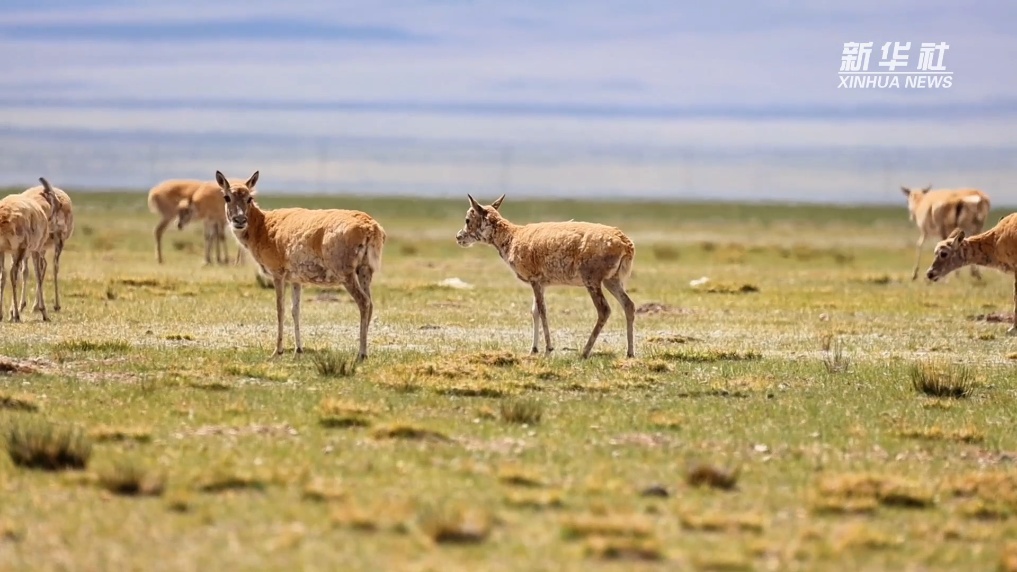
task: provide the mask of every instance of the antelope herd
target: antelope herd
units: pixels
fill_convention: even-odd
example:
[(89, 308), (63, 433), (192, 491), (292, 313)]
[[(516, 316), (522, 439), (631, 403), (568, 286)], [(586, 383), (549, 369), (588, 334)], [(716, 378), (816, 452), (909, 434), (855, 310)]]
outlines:
[[(246, 250), (263, 276), (270, 277), (276, 293), (277, 327), (275, 355), (283, 354), (284, 296), (289, 284), (296, 354), (303, 351), (300, 330), (300, 306), (302, 285), (343, 285), (358, 306), (360, 321), (358, 359), (366, 359), (368, 331), (373, 314), (372, 278), (379, 270), (387, 233), (369, 214), (356, 210), (288, 208), (262, 210), (255, 201), (258, 170), (244, 182), (232, 181), (216, 170), (215, 180), (171, 179), (153, 186), (148, 194), (149, 210), (160, 217), (154, 231), (157, 263), (163, 264), (162, 237), (175, 218), (178, 230), (195, 220), (203, 221), (206, 264), (212, 264), (212, 249), (221, 265), (230, 262), (224, 232), (228, 225), (238, 245), (236, 265)], [(537, 353), (542, 326), (546, 353), (553, 351), (544, 298), (545, 287), (554, 285), (585, 286), (597, 311), (597, 320), (580, 356), (587, 359), (611, 312), (603, 287), (621, 304), (626, 320), (627, 357), (634, 357), (634, 304), (624, 288), (633, 268), (635, 244), (619, 228), (588, 222), (546, 222), (516, 225), (499, 213), (504, 195), (485, 207), (469, 195), (464, 227), (455, 236), (461, 248), (478, 243), (491, 244), (518, 279), (533, 288), (531, 353)], [(993, 229), (982, 232), (990, 210), (990, 199), (984, 192), (972, 188), (932, 190), (931, 185), (921, 189), (901, 188), (907, 199), (909, 217), (920, 229), (912, 278), (917, 279), (922, 247), (930, 234), (940, 237), (926, 278), (933, 282), (964, 266), (971, 266), (972, 275), (980, 280), (977, 265), (1014, 273), (1014, 323), (1007, 333), (1017, 334), (1017, 213), (1002, 218)], [(10, 320), (18, 323), (27, 304), (28, 258), (36, 272), (36, 300), (33, 309), (50, 321), (43, 296), (47, 250), (53, 249), (54, 310), (61, 310), (58, 277), (60, 256), (75, 227), (72, 203), (67, 193), (40, 177), (40, 185), (0, 199), (0, 305), (2, 309), (9, 275), (12, 294)], [(8, 252), (13, 260), (5, 267)]]

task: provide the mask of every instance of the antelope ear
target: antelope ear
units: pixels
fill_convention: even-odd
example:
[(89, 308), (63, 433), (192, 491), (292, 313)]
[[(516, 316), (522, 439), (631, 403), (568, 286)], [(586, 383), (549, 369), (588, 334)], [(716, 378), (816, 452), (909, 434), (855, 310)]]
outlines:
[(965, 235), (964, 231), (958, 228), (952, 231), (948, 237), (948, 240), (950, 240), (952, 246), (956, 246), (964, 239)]
[(497, 211), (500, 207), (505, 197), (505, 193), (498, 198), (498, 199), (493, 202), (491, 206)]
[(932, 188), (932, 184), (930, 184), (928, 185), (922, 189), (922, 192), (925, 193), (929, 192)]
[(901, 185), (901, 189), (904, 195), (906, 196), (910, 196), (911, 191), (909, 188), (902, 186)]
[(468, 198), (472, 208), (479, 214), (483, 216), (486, 214), (482, 206), (468, 193)]
[(259, 178), (259, 171), (255, 171), (245, 184), (249, 190), (253, 190)]
[(224, 192), (229, 190), (230, 185), (226, 178), (221, 172), (217, 170), (215, 177), (217, 183)]

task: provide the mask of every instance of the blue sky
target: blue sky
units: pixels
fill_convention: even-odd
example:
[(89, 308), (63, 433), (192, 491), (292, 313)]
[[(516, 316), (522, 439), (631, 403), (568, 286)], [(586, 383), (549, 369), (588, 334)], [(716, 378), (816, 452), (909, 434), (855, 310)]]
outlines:
[[(1013, 146), (1017, 115), (1017, 77), (1010, 62), (1017, 61), (1017, 4), (1004, 2), (884, 1), (725, 0), (709, 3), (666, 1), (487, 1), (443, 0), (371, 2), (224, 0), (215, 3), (88, 0), (6, 0), (0, 8), (0, 116), (0, 150), (30, 132), (99, 137), (120, 132), (214, 135), (226, 140), (258, 136), (353, 137), (381, 141), (393, 138), (425, 144), (452, 141), (514, 146), (613, 144), (652, 150), (684, 147), (805, 149), (885, 146), (896, 149)], [(913, 65), (919, 42), (949, 42), (944, 63), (954, 74), (951, 89), (837, 90), (841, 50), (846, 41), (873, 41), (873, 65), (883, 41), (911, 41)], [(997, 184), (1012, 181), (1007, 173), (994, 175)]]

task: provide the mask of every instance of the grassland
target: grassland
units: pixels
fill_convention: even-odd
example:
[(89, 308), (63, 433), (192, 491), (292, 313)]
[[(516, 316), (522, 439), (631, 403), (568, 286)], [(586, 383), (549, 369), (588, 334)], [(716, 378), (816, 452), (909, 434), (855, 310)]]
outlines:
[[(594, 307), (582, 289), (551, 288), (547, 302), (556, 353), (530, 357), (530, 295), (489, 247), (459, 248), (453, 240), (468, 203), (401, 199), (263, 197), (265, 208), (294, 204), (359, 208), (375, 214), (390, 235), (376, 284), (369, 361), (353, 368), (357, 310), (344, 291), (306, 289), (302, 320), (308, 354), (270, 359), (275, 327), (273, 293), (256, 285), (252, 265), (203, 267), (199, 227), (167, 232), (166, 265), (156, 265), (144, 194), (76, 194), (77, 227), (62, 262), (64, 309), (46, 324), (34, 313), (22, 324), (0, 323), (0, 429), (10, 454), (0, 455), (0, 570), (580, 570), (595, 569), (792, 570), (1017, 570), (1017, 480), (1015, 345), (1002, 324), (973, 317), (1011, 310), (1013, 279), (991, 270), (979, 284), (965, 271), (937, 284), (910, 280), (915, 232), (903, 208), (848, 208), (506, 201), (501, 211), (515, 221), (582, 218), (619, 225), (637, 242), (631, 293), (638, 307), (636, 359), (624, 359), (624, 323), (617, 305), (590, 361), (575, 358), (595, 319)], [(473, 286), (469, 290), (439, 286), (453, 276)]]

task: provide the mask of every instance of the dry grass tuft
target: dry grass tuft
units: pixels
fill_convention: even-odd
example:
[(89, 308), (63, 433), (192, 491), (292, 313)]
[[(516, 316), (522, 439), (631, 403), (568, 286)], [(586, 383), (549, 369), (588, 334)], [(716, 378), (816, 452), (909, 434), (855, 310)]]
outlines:
[(542, 487), (544, 484), (540, 477), (533, 472), (517, 467), (510, 466), (501, 468), (498, 473), (498, 480), (503, 483), (508, 485), (524, 487)]
[(124, 353), (131, 350), (132, 346), (129, 342), (122, 340), (103, 340), (99, 341), (87, 340), (64, 340), (54, 345), (54, 350), (68, 352), (88, 352), (111, 353)]
[(97, 485), (114, 494), (125, 496), (159, 496), (164, 492), (166, 479), (164, 474), (152, 471), (136, 460), (130, 459), (120, 459), (111, 466), (99, 472)]
[(397, 499), (366, 505), (360, 502), (347, 499), (335, 506), (331, 514), (331, 521), (334, 526), (365, 532), (380, 532), (385, 531), (402, 534), (407, 533), (414, 517), (414, 512), (411, 504)]
[(254, 475), (242, 472), (236, 472), (224, 471), (207, 477), (203, 479), (198, 483), (197, 488), (200, 492), (214, 493), (249, 490), (254, 491), (263, 491), (267, 486), (267, 481)]
[(864, 473), (848, 473), (835, 475), (826, 475), (820, 478), (816, 491), (818, 498), (825, 499), (826, 505), (818, 508), (826, 508), (828, 513), (838, 500), (848, 506), (853, 502), (859, 507), (866, 507), (868, 502), (875, 502), (880, 505), (907, 508), (927, 508), (932, 506), (934, 501), (933, 491), (927, 487), (898, 477)]
[(348, 401), (330, 398), (326, 398), (319, 406), (319, 422), (323, 427), (334, 428), (366, 427), (371, 425), (372, 419), (378, 412), (377, 408)]
[(680, 515), (679, 519), (683, 528), (690, 530), (713, 532), (742, 532), (763, 533), (766, 524), (762, 516), (752, 514), (735, 514), (715, 513), (693, 514), (689, 513)]
[(708, 464), (700, 463), (696, 463), (689, 468), (686, 474), (686, 481), (690, 486), (697, 487), (709, 487), (722, 490), (732, 490), (736, 488), (740, 470), (738, 468), (732, 469), (723, 468)]
[(962, 398), (969, 396), (974, 386), (974, 379), (973, 372), (965, 366), (930, 362), (911, 365), (910, 374), (912, 386), (917, 392), (933, 397)]
[(39, 411), (40, 407), (34, 397), (26, 395), (20, 395), (0, 393), (0, 410), (35, 412)]
[(903, 428), (897, 431), (897, 435), (903, 438), (945, 441), (952, 441), (966, 443), (983, 443), (986, 437), (985, 433), (973, 426), (969, 426), (952, 430), (945, 430), (938, 426), (924, 428)]
[(654, 539), (640, 538), (621, 538), (593, 536), (586, 539), (584, 551), (587, 556), (604, 560), (660, 561), (665, 559), (665, 555), (658, 542)]
[(442, 507), (425, 509), (421, 514), (418, 523), (421, 531), (435, 543), (444, 544), (474, 544), (483, 542), (488, 538), (493, 526), (493, 518), (490, 513), (480, 507)]
[(103, 425), (99, 425), (89, 430), (88, 435), (95, 442), (131, 442), (146, 443), (151, 441), (152, 437), (151, 431), (147, 428), (133, 427), (119, 427)]
[(990, 472), (975, 472), (959, 475), (946, 479), (941, 486), (941, 490), (953, 497), (968, 500), (961, 507), (961, 513), (966, 517), (984, 520), (1003, 520), (1017, 515), (1017, 473), (997, 471)]
[(554, 508), (561, 508), (565, 506), (563, 495), (559, 490), (542, 490), (512, 489), (506, 492), (505, 502), (508, 506), (516, 508), (539, 510)]
[(636, 514), (614, 515), (591, 515), (573, 516), (565, 518), (562, 523), (562, 534), (565, 539), (582, 539), (596, 536), (601, 537), (647, 538), (652, 536), (653, 530), (651, 524), (645, 517)]
[(227, 382), (219, 380), (212, 380), (204, 379), (202, 380), (191, 380), (186, 384), (191, 388), (209, 391), (230, 391), (234, 386)]
[(474, 364), (498, 367), (508, 367), (518, 365), (520, 359), (510, 352), (500, 352), (496, 353), (483, 352), (468, 356), (468, 361)]
[(302, 498), (313, 501), (320, 502), (330, 502), (347, 499), (347, 492), (338, 480), (327, 480), (321, 477), (315, 477), (306, 484), (302, 493)]
[(876, 550), (895, 548), (903, 544), (905, 540), (903, 535), (890, 535), (873, 529), (862, 523), (854, 523), (843, 526), (837, 530), (831, 544), (835, 552), (840, 553), (861, 549)]
[(57, 425), (45, 420), (33, 419), (15, 419), (4, 431), (6, 449), (13, 463), (20, 467), (53, 471), (84, 469), (89, 461), (92, 450), (91, 440), (77, 427)]
[(447, 442), (452, 441), (449, 437), (440, 432), (407, 424), (395, 423), (376, 427), (371, 432), (372, 437), (379, 440), (386, 439), (393, 439), (416, 440)]
[(441, 395), (465, 397), (501, 398), (509, 393), (504, 387), (491, 384), (478, 383), (476, 384), (463, 383), (461, 382), (455, 385), (439, 387), (434, 391)]
[(500, 417), (503, 422), (508, 423), (531, 425), (539, 424), (543, 416), (543, 406), (541, 402), (533, 398), (527, 397), (519, 398), (502, 401), (500, 405)]
[(757, 360), (763, 358), (760, 353), (753, 351), (742, 352), (725, 350), (706, 349), (695, 351), (664, 351), (655, 356), (663, 360), (694, 363), (708, 363), (726, 361), (744, 361)]
[(356, 356), (342, 353), (331, 350), (316, 352), (311, 355), (311, 360), (319, 376), (331, 378), (342, 377), (349, 377), (355, 375), (358, 365)]

